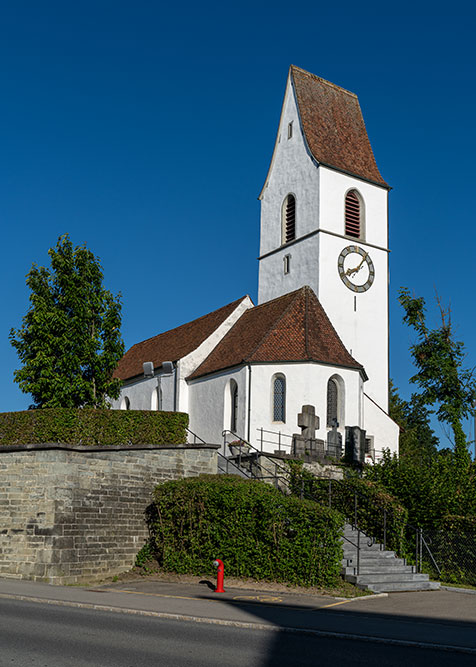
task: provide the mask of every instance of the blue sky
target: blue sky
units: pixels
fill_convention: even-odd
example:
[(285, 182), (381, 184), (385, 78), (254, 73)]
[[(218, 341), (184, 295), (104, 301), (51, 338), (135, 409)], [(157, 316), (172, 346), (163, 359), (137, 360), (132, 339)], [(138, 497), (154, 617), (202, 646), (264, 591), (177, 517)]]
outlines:
[(32, 263), (47, 264), (47, 250), (66, 232), (75, 244), (85, 243), (102, 259), (106, 287), (123, 295), (123, 335), (126, 346), (204, 314), (247, 293), (256, 299), (259, 232), (259, 195), (271, 157), (289, 63), (293, 63), (357, 93), (380, 171), (390, 185), (391, 307), (391, 375), (407, 398), (412, 370), (408, 349), (414, 337), (402, 324), (396, 293), (403, 284), (432, 303), (436, 288), (444, 304), (450, 303), (457, 337), (466, 343), (468, 366), (476, 366), (473, 299), (476, 249), (474, 244), (475, 98), (474, 8), (468, 3), (452, 3), (450, 13), (437, 9), (433, 3), (365, 3), (362, 8), (346, 1), (330, 9), (329, 3), (309, 2), (171, 4), (96, 0), (77, 3), (20, 1), (3, 5), (0, 11), (0, 78), (3, 98), (0, 108), (0, 217), (2, 228), (1, 267), (4, 290), (0, 335), (0, 411), (24, 409), (30, 404), (11, 379), (18, 362), (8, 340), (9, 328), (19, 326), (29, 302), (24, 278)]

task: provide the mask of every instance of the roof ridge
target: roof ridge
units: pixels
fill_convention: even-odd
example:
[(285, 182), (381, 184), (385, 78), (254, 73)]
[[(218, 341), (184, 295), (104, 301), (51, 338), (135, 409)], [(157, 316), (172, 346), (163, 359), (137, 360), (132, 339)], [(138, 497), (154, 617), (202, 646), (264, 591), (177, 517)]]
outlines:
[(272, 324), (256, 346), (248, 356), (247, 359), (252, 358), (257, 351), (266, 340), (270, 336), (272, 331), (276, 329), (277, 326), (287, 313), (293, 304), (295, 300), (301, 292), (305, 291), (308, 286), (304, 286), (292, 292), (282, 295), (282, 296), (260, 305), (266, 305), (266, 303), (276, 302), (284, 297), (288, 297), (291, 295), (295, 295), (290, 299), (289, 303)]
[(357, 99), (358, 99), (357, 94), (327, 80), (297, 66), (291, 65), (290, 67), (292, 71), (296, 70), (307, 76), (308, 76), (312, 79), (317, 81), (330, 87), (341, 92), (343, 92)]
[(176, 331), (176, 330), (193, 323), (198, 322), (203, 319), (211, 315), (236, 303), (237, 304), (247, 298), (252, 298), (247, 294), (242, 297), (226, 304), (201, 316), (177, 326), (138, 342), (131, 346), (130, 350), (137, 346), (152, 340), (166, 334)]

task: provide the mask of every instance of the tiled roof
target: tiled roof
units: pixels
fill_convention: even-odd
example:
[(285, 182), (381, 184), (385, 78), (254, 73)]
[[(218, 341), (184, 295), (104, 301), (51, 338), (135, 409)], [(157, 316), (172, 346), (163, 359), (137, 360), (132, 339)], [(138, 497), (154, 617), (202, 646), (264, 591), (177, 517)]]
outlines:
[(132, 346), (121, 359), (113, 376), (125, 380), (143, 374), (142, 364), (147, 361), (152, 361), (155, 368), (161, 367), (163, 361), (176, 361), (184, 357), (195, 349), (203, 342), (218, 328), (246, 297), (243, 297), (193, 321), (155, 336)]
[(295, 66), (291, 66), (291, 73), (294, 84), (303, 130), (310, 150), (316, 160), (320, 163), (341, 170), (389, 188), (379, 172), (367, 133), (358, 99), (356, 95), (325, 80)]
[(246, 363), (301, 361), (314, 361), (332, 365), (359, 369), (365, 374), (363, 367), (347, 351), (314, 293), (310, 287), (306, 286), (298, 290), (282, 296), (246, 311), (204, 361), (187, 379), (193, 379), (211, 373)]

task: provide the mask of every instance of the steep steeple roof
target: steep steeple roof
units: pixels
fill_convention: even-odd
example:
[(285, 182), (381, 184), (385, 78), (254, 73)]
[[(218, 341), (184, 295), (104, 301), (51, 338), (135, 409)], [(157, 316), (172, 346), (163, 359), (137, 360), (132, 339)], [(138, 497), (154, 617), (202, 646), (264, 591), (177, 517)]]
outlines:
[(329, 365), (345, 367), (360, 370), (367, 380), (364, 368), (350, 355), (337, 334), (318, 299), (310, 287), (306, 286), (296, 291), (289, 293), (250, 309), (245, 312), (204, 361), (187, 379), (192, 379), (245, 363), (287, 362), (313, 361)]
[(303, 130), (309, 149), (316, 160), (323, 165), (335, 168), (388, 188), (388, 184), (384, 181), (378, 169), (368, 136), (357, 96), (353, 93), (346, 90), (298, 67), (291, 65), (290, 70)]
[(142, 363), (146, 361), (152, 361), (155, 368), (159, 368), (164, 361), (177, 361), (192, 352), (212, 334), (232, 313), (247, 297), (243, 297), (195, 320), (155, 336), (132, 346), (121, 359), (115, 371), (114, 376), (123, 380), (142, 375), (143, 371)]

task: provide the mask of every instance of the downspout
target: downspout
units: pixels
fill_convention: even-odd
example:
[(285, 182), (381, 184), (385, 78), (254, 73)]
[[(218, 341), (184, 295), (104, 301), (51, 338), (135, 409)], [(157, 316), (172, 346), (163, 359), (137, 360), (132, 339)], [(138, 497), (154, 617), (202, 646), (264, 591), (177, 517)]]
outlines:
[(177, 362), (174, 362), (174, 412), (178, 411), (177, 410), (177, 396), (178, 391), (177, 383), (178, 385), (177, 378)]
[(248, 413), (247, 418), (248, 422), (247, 429), (247, 441), (250, 442), (250, 433), (251, 411), (251, 365), (249, 364), (247, 365), (248, 369)]

